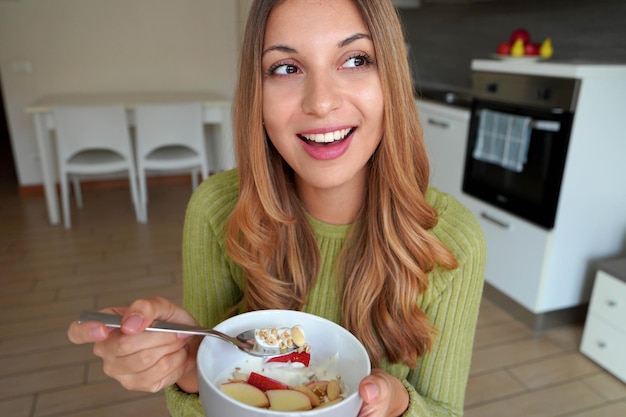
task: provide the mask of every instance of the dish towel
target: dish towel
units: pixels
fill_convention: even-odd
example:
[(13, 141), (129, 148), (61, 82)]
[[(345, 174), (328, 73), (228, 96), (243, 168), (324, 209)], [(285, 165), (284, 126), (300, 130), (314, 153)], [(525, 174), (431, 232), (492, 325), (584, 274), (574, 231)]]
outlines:
[(477, 140), (473, 153), (475, 159), (499, 165), (507, 169), (517, 172), (521, 172), (526, 162), (532, 127), (531, 126), (531, 117), (515, 116), (504, 113), (484, 109), (480, 111)]

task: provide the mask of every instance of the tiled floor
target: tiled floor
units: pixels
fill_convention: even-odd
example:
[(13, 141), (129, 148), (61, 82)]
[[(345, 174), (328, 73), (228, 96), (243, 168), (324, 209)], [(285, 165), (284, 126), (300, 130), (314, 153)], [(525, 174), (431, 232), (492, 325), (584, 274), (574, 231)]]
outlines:
[[(73, 228), (68, 232), (62, 227), (48, 225), (43, 196), (17, 197), (14, 186), (0, 185), (0, 417), (84, 417), (167, 416), (162, 394), (148, 394), (127, 392), (103, 374), (98, 359), (93, 356), (89, 346), (74, 346), (66, 340), (65, 329), (81, 310), (126, 303), (134, 298), (161, 295), (180, 300), (180, 235), (186, 202), (190, 195), (190, 187), (185, 184), (164, 184), (150, 188), (149, 223), (141, 226), (135, 222), (126, 189), (88, 190), (84, 192), (85, 208), (73, 211)], [(480, 314), (473, 365), (466, 398), (466, 417), (626, 417), (626, 386), (577, 352), (582, 328), (576, 326), (554, 329), (537, 338), (525, 327), (485, 298)]]

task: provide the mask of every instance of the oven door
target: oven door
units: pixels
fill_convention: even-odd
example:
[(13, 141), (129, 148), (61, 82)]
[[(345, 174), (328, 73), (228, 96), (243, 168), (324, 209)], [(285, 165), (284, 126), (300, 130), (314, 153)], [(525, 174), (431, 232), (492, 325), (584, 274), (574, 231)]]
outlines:
[[(463, 182), (463, 191), (468, 194), (514, 214), (546, 229), (553, 229), (573, 118), (573, 113), (561, 110), (538, 110), (502, 103), (479, 100), (475, 100), (473, 105), (469, 131)], [(485, 158), (478, 146), (485, 147), (484, 135), (485, 119), (481, 122), (481, 113), (485, 110), (512, 119), (527, 121), (524, 158), (514, 167)]]

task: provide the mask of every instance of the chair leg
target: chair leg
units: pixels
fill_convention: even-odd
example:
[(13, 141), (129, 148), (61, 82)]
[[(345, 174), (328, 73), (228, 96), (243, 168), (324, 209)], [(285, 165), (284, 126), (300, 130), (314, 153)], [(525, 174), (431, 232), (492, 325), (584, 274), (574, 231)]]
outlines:
[(195, 168), (193, 168), (191, 174), (192, 186), (192, 190), (196, 190), (196, 189), (198, 186), (198, 180), (199, 170)]
[(66, 229), (70, 229), (71, 227), (70, 207), (69, 194), (69, 187), (67, 175), (66, 173), (62, 172), (60, 176), (61, 195), (62, 209), (63, 213), (64, 225)]
[(146, 177), (146, 173), (144, 169), (140, 167), (137, 174), (139, 187), (138, 195), (139, 200), (139, 204), (141, 208), (141, 222), (143, 223), (147, 222), (147, 192)]
[[(135, 213), (138, 223), (147, 223), (147, 213), (145, 207), (143, 193), (146, 192), (141, 190), (145, 188), (145, 182), (142, 186), (142, 175), (138, 175), (134, 170), (129, 170), (129, 182), (131, 190), (131, 198), (135, 208)], [(139, 187), (137, 186), (139, 181)]]
[(207, 162), (204, 163), (200, 165), (200, 172), (202, 181), (208, 178), (209, 174), (209, 167)]
[(74, 175), (73, 177), (72, 175), (72, 181), (73, 189), (77, 207), (79, 208), (83, 208), (83, 204), (82, 191), (80, 185), (80, 181), (78, 177), (79, 176)]

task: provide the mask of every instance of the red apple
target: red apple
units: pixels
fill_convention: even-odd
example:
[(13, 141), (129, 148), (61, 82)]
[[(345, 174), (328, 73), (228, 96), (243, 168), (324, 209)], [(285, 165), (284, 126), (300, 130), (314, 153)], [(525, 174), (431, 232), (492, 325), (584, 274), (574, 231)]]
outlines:
[(510, 37), (510, 44), (513, 44), (516, 40), (521, 39), (524, 44), (525, 45), (530, 42), (530, 35), (529, 33), (526, 29), (520, 28), (512, 32), (511, 36)]
[(527, 56), (538, 56), (539, 54), (540, 45), (539, 44), (528, 42), (525, 46), (524, 51), (524, 55)]
[(498, 44), (496, 51), (497, 54), (502, 55), (510, 55), (511, 45), (509, 42), (502, 42)]

